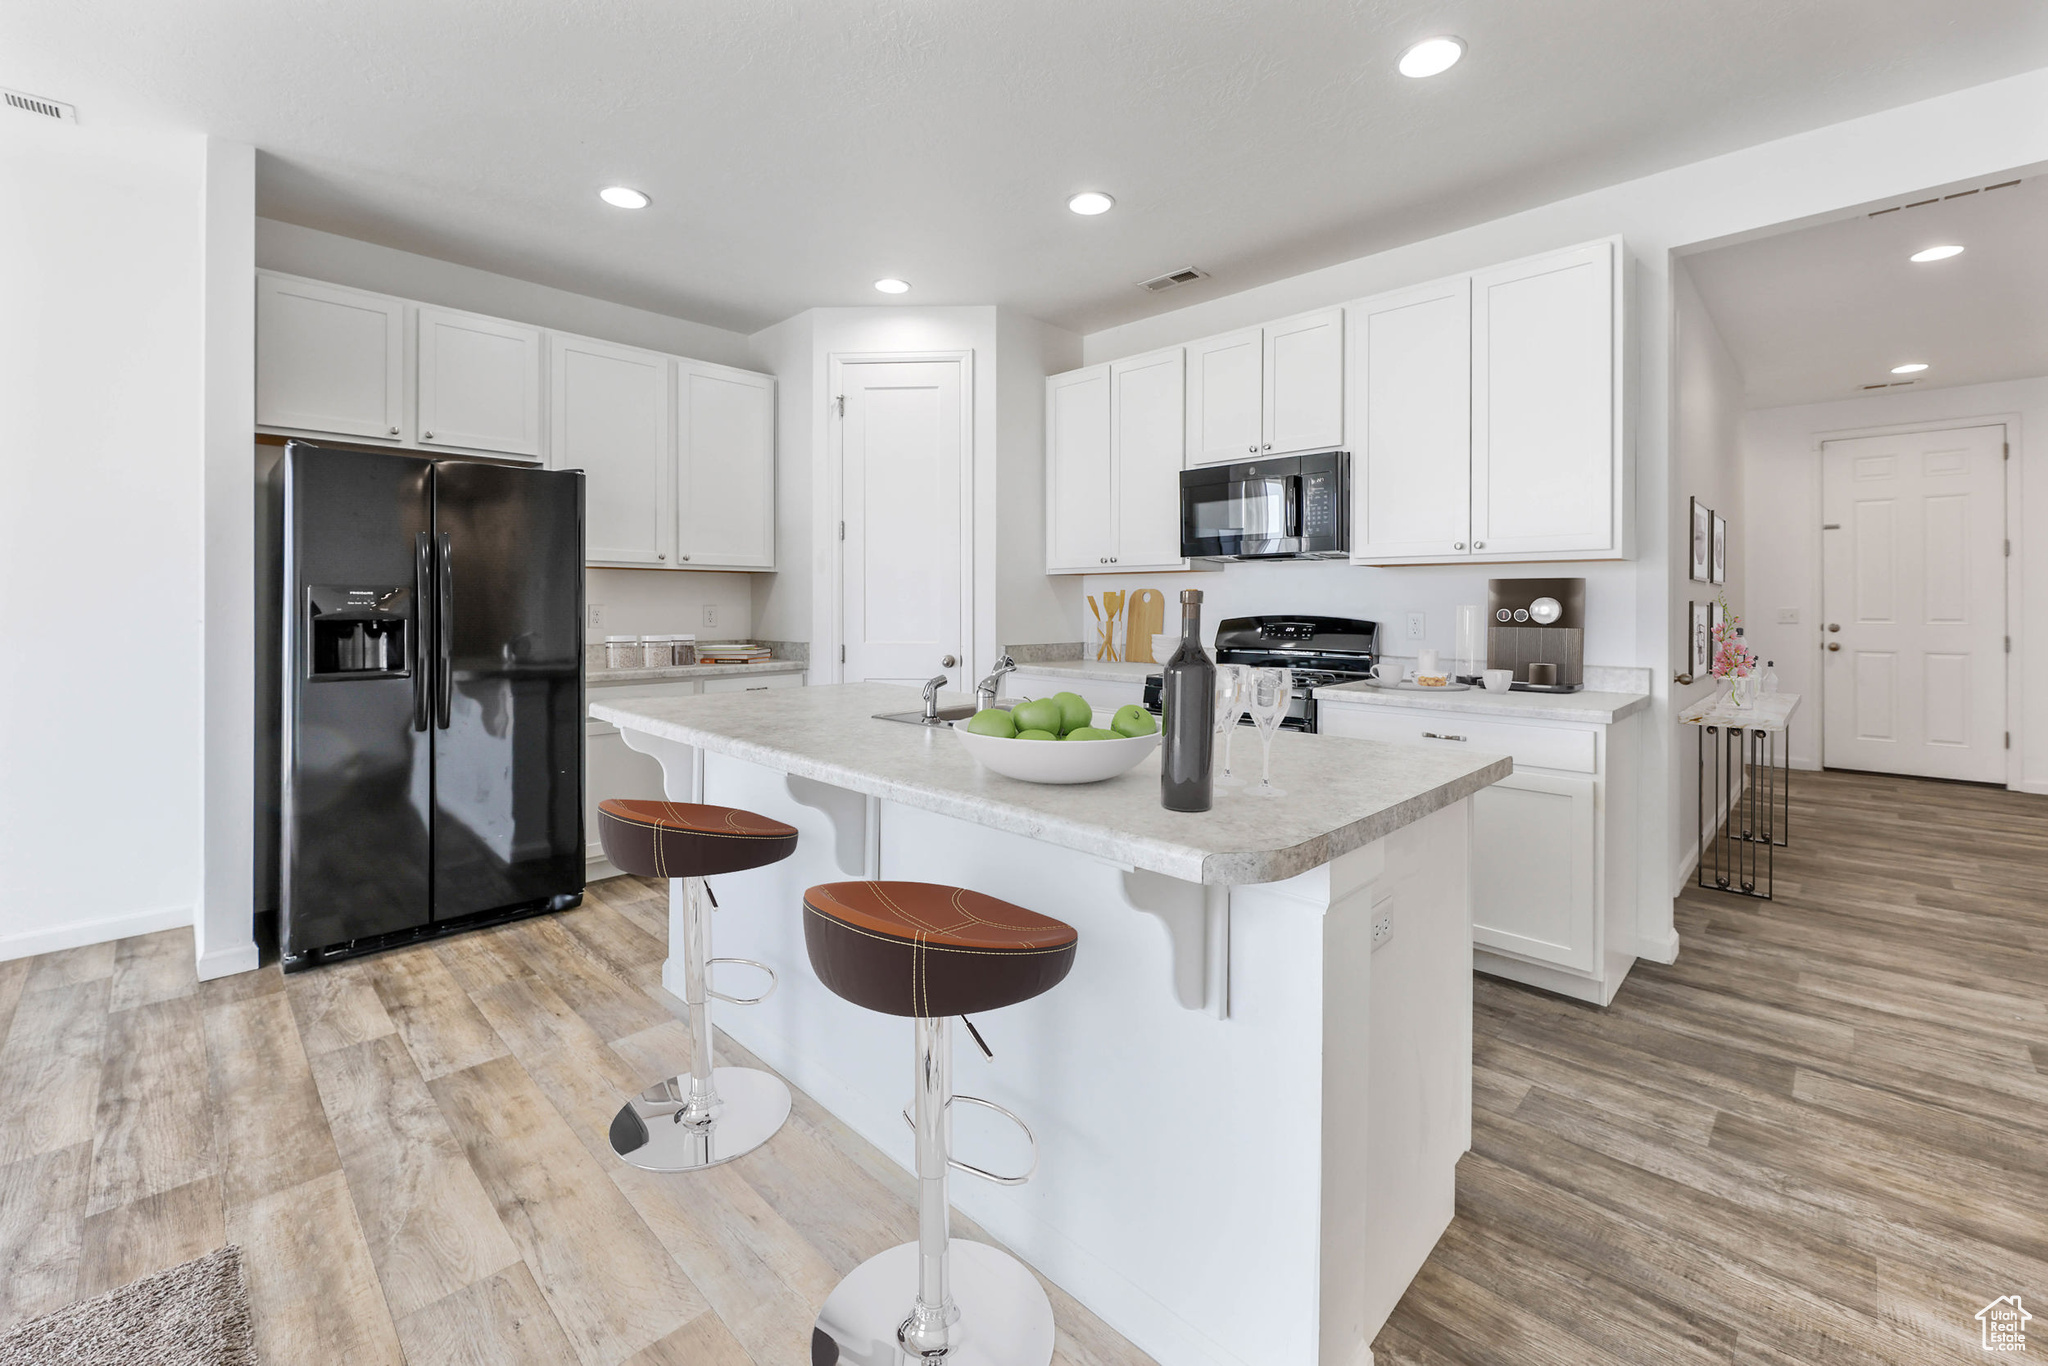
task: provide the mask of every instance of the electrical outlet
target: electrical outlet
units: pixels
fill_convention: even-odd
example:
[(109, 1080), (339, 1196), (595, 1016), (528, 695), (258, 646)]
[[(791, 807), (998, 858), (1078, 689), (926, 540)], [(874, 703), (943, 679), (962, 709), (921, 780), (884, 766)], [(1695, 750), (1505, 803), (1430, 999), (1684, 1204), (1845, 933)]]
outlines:
[(717, 604), (705, 604), (703, 608), (703, 626), (715, 628), (720, 623)]
[(1386, 913), (1375, 915), (1372, 922), (1372, 949), (1376, 951), (1390, 940), (1393, 930), (1391, 915)]
[(1426, 630), (1426, 614), (1422, 612), (1409, 612), (1407, 616), (1407, 638), (1413, 640), (1420, 640), (1425, 638)]
[(1797, 625), (1799, 620), (1799, 610), (1795, 607), (1780, 607), (1777, 613), (1777, 623), (1783, 625)]
[(604, 626), (604, 605), (599, 603), (587, 603), (587, 627), (592, 630), (601, 630)]

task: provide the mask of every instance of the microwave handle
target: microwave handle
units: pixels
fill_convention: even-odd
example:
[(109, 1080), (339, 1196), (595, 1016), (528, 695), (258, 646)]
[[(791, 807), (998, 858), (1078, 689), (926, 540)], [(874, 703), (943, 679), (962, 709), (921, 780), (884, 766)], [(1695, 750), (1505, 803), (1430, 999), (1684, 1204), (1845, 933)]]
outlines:
[(1302, 478), (1298, 475), (1284, 480), (1286, 491), (1286, 514), (1287, 536), (1299, 539), (1302, 535)]

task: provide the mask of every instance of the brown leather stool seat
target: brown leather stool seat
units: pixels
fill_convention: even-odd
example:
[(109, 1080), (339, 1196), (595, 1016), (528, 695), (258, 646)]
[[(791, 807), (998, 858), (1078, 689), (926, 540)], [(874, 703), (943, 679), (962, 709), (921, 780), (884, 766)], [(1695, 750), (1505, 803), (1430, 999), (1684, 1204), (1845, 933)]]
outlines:
[(599, 804), (599, 834), (607, 858), (621, 870), (635, 875), (673, 879), (733, 873), (777, 862), (793, 854), (799, 834), (795, 828), (752, 812), (719, 806), (654, 800), (606, 799)]
[(1055, 987), (1072, 969), (1078, 932), (1067, 924), (986, 895), (951, 886), (902, 881), (860, 881), (815, 885), (805, 892), (805, 939), (814, 972), (828, 988), (850, 1002), (881, 1013), (929, 1019), (980, 1013), (1027, 1000)]

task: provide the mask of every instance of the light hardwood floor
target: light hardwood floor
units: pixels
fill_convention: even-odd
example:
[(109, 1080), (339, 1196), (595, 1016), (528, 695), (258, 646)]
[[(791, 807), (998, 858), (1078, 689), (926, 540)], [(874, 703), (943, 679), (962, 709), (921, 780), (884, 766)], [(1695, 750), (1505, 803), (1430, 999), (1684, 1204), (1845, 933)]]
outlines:
[[(666, 929), (663, 888), (623, 878), (595, 886), (584, 909), (284, 979), (273, 969), (201, 985), (192, 979), (190, 936), (177, 931), (0, 965), (0, 1324), (50, 1309), (235, 1240), (246, 1248), (265, 1363), (805, 1366), (815, 1306), (853, 1264), (914, 1234), (910, 1178), (800, 1094), (787, 1129), (746, 1160), (688, 1178), (651, 1176), (612, 1160), (603, 1135), (622, 1094), (686, 1064), (689, 1039), (656, 982)], [(1978, 1360), (1975, 1311), (2002, 1293), (2048, 1294), (2048, 798), (1858, 775), (1799, 775), (1774, 904), (1688, 892), (1677, 965), (1640, 965), (1607, 1012), (1479, 978), (1474, 1150), (1459, 1169), (1459, 1216), (1374, 1346), (1381, 1366), (1902, 1363)], [(1147, 1359), (1053, 1288), (1068, 1366), (1136, 1366)]]

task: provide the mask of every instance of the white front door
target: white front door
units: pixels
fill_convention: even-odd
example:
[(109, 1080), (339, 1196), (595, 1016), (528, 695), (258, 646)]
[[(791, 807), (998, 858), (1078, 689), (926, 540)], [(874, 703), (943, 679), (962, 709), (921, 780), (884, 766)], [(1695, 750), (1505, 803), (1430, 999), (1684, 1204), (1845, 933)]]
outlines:
[(961, 359), (878, 361), (836, 358), (837, 394), (842, 395), (840, 480), (842, 517), (840, 627), (845, 651), (842, 680), (920, 683), (946, 672), (956, 687), (972, 685), (965, 677), (969, 597), (964, 576), (963, 473), (970, 453), (965, 433), (965, 362)]
[(1833, 767), (1995, 783), (2006, 780), (2004, 427), (1994, 425), (1824, 442), (1823, 448), (1823, 612), (1824, 764)]

